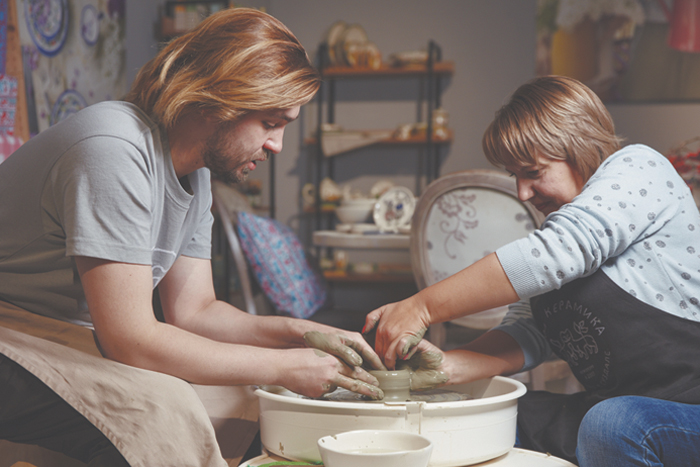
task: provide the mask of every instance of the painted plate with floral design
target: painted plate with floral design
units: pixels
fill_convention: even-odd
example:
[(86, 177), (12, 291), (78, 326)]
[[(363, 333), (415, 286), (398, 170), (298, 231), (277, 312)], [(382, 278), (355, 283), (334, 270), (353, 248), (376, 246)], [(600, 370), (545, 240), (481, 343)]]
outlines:
[(97, 9), (92, 5), (87, 5), (83, 7), (81, 14), (81, 36), (87, 45), (92, 46), (96, 44), (99, 38), (100, 26), (100, 15)]
[(68, 33), (69, 13), (67, 0), (26, 0), (24, 3), (24, 12), (29, 33), (33, 41), (39, 50), (44, 54), (50, 56), (56, 55), (64, 45)]
[(392, 231), (397, 232), (400, 227), (410, 225), (411, 219), (415, 210), (416, 200), (410, 189), (400, 186), (396, 186), (386, 191), (378, 200), (374, 207), (373, 216), (375, 223), (381, 231)]
[(81, 94), (74, 90), (70, 89), (64, 91), (55, 102), (50, 117), (50, 125), (55, 124), (88, 106), (87, 103)]

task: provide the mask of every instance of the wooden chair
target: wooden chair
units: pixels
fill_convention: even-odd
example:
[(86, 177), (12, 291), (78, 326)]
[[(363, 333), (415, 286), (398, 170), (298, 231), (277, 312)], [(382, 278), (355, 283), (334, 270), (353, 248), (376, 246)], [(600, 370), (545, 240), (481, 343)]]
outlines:
[[(506, 244), (525, 236), (539, 227), (545, 217), (530, 204), (518, 200), (515, 180), (504, 173), (493, 170), (467, 170), (443, 176), (429, 185), (418, 201), (412, 221), (410, 248), (412, 268), (418, 288), (422, 289), (454, 274)], [(447, 330), (448, 326), (458, 326), (472, 330), (475, 337), (499, 324), (507, 311), (507, 307), (499, 307), (444, 323), (431, 325), (427, 338), (438, 347), (445, 349), (450, 347)], [(558, 359), (544, 363), (537, 369), (517, 377), (534, 389), (545, 389), (549, 380), (573, 377), (567, 364)], [(564, 391), (571, 391), (570, 384)]]
[[(277, 314), (275, 307), (258, 285), (243, 251), (236, 226), (236, 221), (240, 212), (254, 212), (253, 208), (244, 196), (234, 188), (219, 181), (212, 179), (212, 192), (215, 217), (214, 231), (222, 232), (225, 239), (225, 245), (217, 246), (214, 239), (213, 255), (219, 254), (228, 260), (224, 262), (226, 282), (228, 285), (230, 273), (236, 275), (240, 296), (232, 296), (227, 289), (224, 294), (229, 296), (223, 298), (235, 306), (251, 314), (259, 314), (264, 315)], [(360, 331), (364, 324), (364, 314), (358, 314), (337, 306), (330, 299), (308, 319), (324, 324), (352, 331)], [(230, 266), (229, 260), (234, 263)]]
[(222, 254), (226, 255), (224, 259), (225, 268), (224, 275), (226, 283), (224, 287), (228, 296), (229, 288), (229, 260), (233, 260), (233, 268), (237, 276), (243, 301), (241, 308), (251, 314), (267, 314), (261, 309), (260, 302), (256, 303), (256, 296), (246, 260), (239, 241), (235, 226), (235, 220), (239, 212), (254, 212), (246, 197), (235, 189), (217, 180), (212, 180), (212, 189), (213, 205), (216, 217), (215, 229), (218, 225), (226, 237), (226, 248), (222, 249)]

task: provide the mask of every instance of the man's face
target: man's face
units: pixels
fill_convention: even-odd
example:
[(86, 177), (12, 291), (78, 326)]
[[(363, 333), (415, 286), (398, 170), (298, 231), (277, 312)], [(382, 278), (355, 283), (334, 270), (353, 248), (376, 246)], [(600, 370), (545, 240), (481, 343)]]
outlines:
[(213, 134), (207, 139), (202, 154), (203, 163), (216, 177), (225, 182), (236, 183), (244, 181), (250, 172), (255, 169), (258, 162), (266, 160), (270, 155), (279, 153), (282, 149), (283, 136), (286, 125), (298, 117), (300, 110), (299, 106), (288, 109), (261, 111), (252, 111), (239, 120), (235, 122), (221, 124)]

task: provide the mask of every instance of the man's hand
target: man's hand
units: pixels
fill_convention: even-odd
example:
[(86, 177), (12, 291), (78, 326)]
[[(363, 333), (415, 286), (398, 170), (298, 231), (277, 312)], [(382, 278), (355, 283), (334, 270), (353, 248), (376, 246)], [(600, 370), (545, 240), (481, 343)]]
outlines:
[(444, 385), (448, 382), (449, 376), (443, 367), (444, 353), (434, 345), (426, 340), (421, 340), (413, 350), (413, 355), (406, 360), (399, 360), (396, 365), (397, 369), (408, 369), (411, 373), (411, 390), (417, 391), (431, 389)]
[(284, 368), (279, 384), (294, 392), (313, 398), (317, 398), (334, 391), (338, 386), (374, 399), (380, 399), (384, 397), (383, 391), (379, 388), (377, 379), (358, 365), (347, 364), (345, 361), (318, 349), (290, 349), (285, 351), (285, 362), (281, 362)]
[(317, 349), (335, 356), (340, 359), (348, 365), (361, 367), (365, 361), (371, 369), (380, 370), (387, 370), (378, 356), (358, 333), (358, 339), (354, 339), (342, 333), (326, 333), (318, 331), (310, 331), (305, 333), (303, 337), (305, 342), (308, 347)]

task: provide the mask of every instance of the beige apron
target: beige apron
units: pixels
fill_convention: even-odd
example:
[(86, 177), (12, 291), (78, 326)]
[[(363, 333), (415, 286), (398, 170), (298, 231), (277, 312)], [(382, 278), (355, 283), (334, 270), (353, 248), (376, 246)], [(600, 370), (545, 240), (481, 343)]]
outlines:
[(235, 386), (228, 387), (192, 385), (175, 377), (122, 364), (102, 357), (90, 329), (34, 314), (0, 300), (0, 352), (15, 361), (40, 379), (99, 429), (117, 448), (132, 467), (224, 467), (238, 464), (257, 431), (258, 403), (251, 387)]

